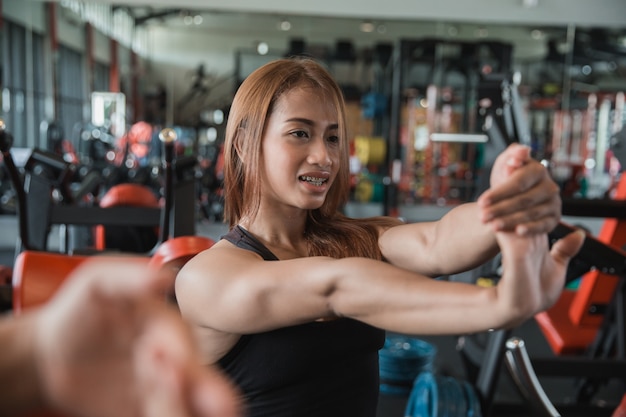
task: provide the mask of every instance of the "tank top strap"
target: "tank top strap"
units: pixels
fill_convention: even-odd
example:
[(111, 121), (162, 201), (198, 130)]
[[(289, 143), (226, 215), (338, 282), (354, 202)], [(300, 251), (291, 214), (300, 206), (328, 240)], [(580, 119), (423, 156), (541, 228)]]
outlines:
[(260, 255), (265, 261), (274, 261), (279, 260), (268, 248), (249, 232), (242, 227), (237, 225), (224, 235), (221, 238), (230, 242), (240, 248), (252, 251)]

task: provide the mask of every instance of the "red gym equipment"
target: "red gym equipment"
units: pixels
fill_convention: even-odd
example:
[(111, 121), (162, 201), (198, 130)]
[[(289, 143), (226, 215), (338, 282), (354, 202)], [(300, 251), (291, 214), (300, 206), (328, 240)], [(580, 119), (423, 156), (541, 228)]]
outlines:
[[(83, 224), (100, 225), (105, 224), (128, 225), (128, 216), (116, 221), (114, 216), (107, 217), (107, 209), (117, 214), (123, 213), (130, 216), (132, 224), (146, 212), (144, 207), (135, 211), (137, 205), (145, 205), (145, 201), (151, 201), (151, 214), (158, 210), (159, 216), (151, 215), (148, 224), (159, 228), (159, 243), (148, 253), (131, 255), (145, 260), (148, 266), (159, 268), (179, 268), (196, 254), (211, 247), (214, 243), (213, 239), (192, 235), (170, 236), (170, 223), (174, 222), (172, 213), (175, 209), (172, 186), (175, 169), (173, 162), (173, 146), (176, 136), (173, 131), (167, 129), (162, 132), (161, 137), (165, 147), (165, 178), (163, 208), (152, 194), (151, 198), (137, 188), (121, 186), (102, 199), (104, 204), (100, 207), (89, 207), (86, 217), (84, 207), (74, 207), (68, 212), (62, 212), (61, 218), (73, 225), (82, 218)], [(90, 257), (85, 254), (53, 253), (33, 246), (29, 238), (29, 225), (25, 212), (29, 201), (9, 151), (12, 140), (4, 130), (0, 128), (1, 150), (13, 177), (14, 185), (19, 196), (20, 236), (22, 240), (22, 248), (17, 255), (12, 273), (12, 309), (14, 314), (20, 314), (29, 309), (47, 302), (63, 284), (65, 280), (76, 267)], [(47, 410), (31, 413), (31, 417), (62, 417)], [(100, 256), (107, 257), (113, 262), (120, 256), (129, 257), (104, 250)], [(71, 219), (69, 214), (80, 215), (80, 218)], [(189, 214), (179, 208), (179, 215)], [(94, 212), (89, 210), (94, 210), (99, 217), (92, 217)], [(45, 190), (49, 190), (50, 184), (45, 184)], [(52, 222), (59, 221), (59, 215)], [(178, 171), (179, 181), (181, 175)]]
[[(537, 315), (536, 319), (540, 326), (553, 351), (557, 354), (578, 354), (587, 350), (596, 337), (607, 312), (607, 308), (615, 297), (620, 279), (616, 274), (620, 271), (607, 268), (598, 268), (590, 271), (583, 275), (578, 290), (564, 290), (557, 304), (547, 311)], [(624, 248), (626, 244), (626, 219), (608, 218), (604, 221), (597, 238), (601, 242), (616, 248)], [(615, 195), (615, 200), (626, 200), (626, 176), (621, 177)]]

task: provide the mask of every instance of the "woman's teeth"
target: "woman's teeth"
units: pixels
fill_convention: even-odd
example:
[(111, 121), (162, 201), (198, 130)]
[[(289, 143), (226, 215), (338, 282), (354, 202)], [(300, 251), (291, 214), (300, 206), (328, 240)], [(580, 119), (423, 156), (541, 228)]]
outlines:
[(312, 184), (316, 186), (321, 186), (325, 181), (326, 183), (326, 179), (314, 177), (306, 176), (301, 176), (300, 179), (307, 182)]

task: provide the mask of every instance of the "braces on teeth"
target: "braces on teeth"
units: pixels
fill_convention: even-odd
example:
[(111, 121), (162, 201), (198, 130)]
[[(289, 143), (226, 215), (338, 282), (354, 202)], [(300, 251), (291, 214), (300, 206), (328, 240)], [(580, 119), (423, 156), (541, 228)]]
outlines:
[(307, 182), (314, 184), (312, 185), (320, 186), (327, 180), (319, 178), (304, 176), (300, 177)]

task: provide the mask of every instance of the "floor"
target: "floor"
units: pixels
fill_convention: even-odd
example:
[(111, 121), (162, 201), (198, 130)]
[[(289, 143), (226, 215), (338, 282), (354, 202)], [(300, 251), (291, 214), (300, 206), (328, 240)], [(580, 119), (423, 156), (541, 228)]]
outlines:
[[(575, 392), (574, 380), (565, 378), (549, 378), (540, 376), (539, 380), (548, 397), (564, 417), (591, 416), (595, 417), (610, 416), (626, 391), (621, 381), (613, 380), (602, 386), (594, 398), (592, 408), (572, 405), (572, 398)], [(532, 403), (524, 399), (516, 387), (505, 366), (501, 366), (490, 410), (483, 410), (482, 417), (533, 417), (543, 415), (531, 407)], [(437, 351), (433, 361), (433, 370), (436, 375), (449, 376), (460, 382), (470, 379), (469, 373), (476, 368), (466, 366), (458, 349), (459, 337), (439, 336), (437, 337), (422, 337), (418, 339), (434, 345)], [(547, 357), (554, 357), (538, 326), (532, 319), (513, 331), (512, 335), (525, 340), (530, 358)], [(0, 265), (11, 267), (13, 263), (18, 232), (16, 217), (9, 215), (0, 215)], [(408, 395), (381, 393), (376, 417), (404, 417), (407, 406)], [(205, 222), (197, 224), (197, 234), (217, 240), (226, 230), (226, 226), (220, 223)], [(488, 334), (472, 335), (472, 341), (483, 343), (489, 336)], [(58, 231), (51, 231), (50, 247), (54, 250), (56, 242), (55, 235)], [(456, 417), (455, 415), (439, 413), (438, 416)]]

